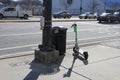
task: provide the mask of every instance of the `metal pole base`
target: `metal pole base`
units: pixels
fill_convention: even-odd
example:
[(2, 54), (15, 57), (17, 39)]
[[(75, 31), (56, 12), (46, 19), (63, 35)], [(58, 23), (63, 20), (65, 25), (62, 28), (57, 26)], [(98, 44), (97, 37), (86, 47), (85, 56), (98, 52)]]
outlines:
[(45, 64), (49, 64), (55, 62), (57, 62), (58, 61), (60, 56), (59, 55), (59, 51), (57, 50), (53, 50), (48, 52), (48, 51), (35, 50), (35, 60), (39, 61), (41, 63)]

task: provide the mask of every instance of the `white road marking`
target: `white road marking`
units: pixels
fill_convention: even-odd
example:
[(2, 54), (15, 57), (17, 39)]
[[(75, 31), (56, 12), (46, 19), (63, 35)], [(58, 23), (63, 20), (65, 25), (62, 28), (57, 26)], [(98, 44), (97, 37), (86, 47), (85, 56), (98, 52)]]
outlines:
[(31, 49), (33, 50), (38, 49), (37, 45), (36, 47), (32, 47)]
[(28, 33), (16, 34), (10, 34), (0, 35), (0, 37), (4, 37), (13, 36), (18, 36), (29, 35), (42, 34), (42, 32), (38, 32), (34, 33)]
[[(30, 45), (18, 46), (14, 47), (2, 48), (1, 47), (0, 51), (13, 49), (23, 48), (28, 47), (33, 47), (31, 49), (37, 48), (34, 46), (38, 46), (38, 44), (32, 44)], [(110, 35), (112, 36), (108, 36), (96, 37), (90, 38), (78, 39), (78, 41), (79, 41), (92, 40), (93, 39), (94, 41), (94, 39), (107, 38), (117, 36), (115, 35)], [(67, 40), (68, 44), (70, 42), (74, 42), (74, 40)], [(97, 41), (96, 40), (96, 42), (97, 42)], [(90, 41), (90, 43), (91, 43), (91, 42)], [(88, 44), (88, 43), (87, 42), (87, 44)]]
[[(108, 36), (96, 37), (89, 38), (79, 39), (77, 40), (80, 41), (90, 40), (94, 39), (92, 40), (97, 39), (104, 38), (115, 37), (117, 35), (110, 35), (112, 36)], [(76, 40), (74, 40), (67, 40), (67, 42), (72, 42)], [(120, 35), (119, 34), (119, 36), (120, 36)]]
[(19, 48), (23, 48), (28, 47), (37, 46), (39, 44), (32, 44), (30, 45), (18, 46), (14, 47), (2, 48), (1, 47), (0, 51), (5, 50), (15, 49)]
[[(115, 27), (111, 28), (105, 28), (93, 29), (84, 29), (78, 30), (78, 32), (87, 31), (97, 31), (98, 29), (98, 33), (104, 33), (109, 32), (109, 29), (112, 29), (110, 30), (115, 29), (120, 29), (120, 27)], [(34, 33), (28, 33), (16, 34), (6, 34), (0, 35), (0, 37), (4, 37), (13, 36), (17, 36), (30, 35), (42, 34), (42, 32), (38, 32)], [(69, 30), (67, 31), (68, 33), (75, 32), (73, 30)]]

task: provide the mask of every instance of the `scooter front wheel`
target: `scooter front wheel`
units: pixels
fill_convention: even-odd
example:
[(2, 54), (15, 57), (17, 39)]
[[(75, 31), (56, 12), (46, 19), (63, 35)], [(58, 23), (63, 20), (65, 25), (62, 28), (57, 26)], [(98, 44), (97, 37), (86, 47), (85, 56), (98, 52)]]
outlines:
[(75, 53), (79, 53), (78, 52), (76, 48), (75, 46), (73, 49), (74, 54)]
[(83, 54), (86, 61), (88, 58), (88, 52), (84, 52)]

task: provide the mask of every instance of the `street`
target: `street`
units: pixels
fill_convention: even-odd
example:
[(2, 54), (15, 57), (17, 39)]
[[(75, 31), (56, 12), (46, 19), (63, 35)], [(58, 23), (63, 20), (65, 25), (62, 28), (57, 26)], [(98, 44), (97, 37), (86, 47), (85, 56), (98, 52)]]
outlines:
[[(15, 22), (17, 23), (0, 23), (0, 55), (11, 54), (24, 52), (31, 51), (35, 51), (33, 50), (37, 49), (37, 46), (42, 43), (42, 31), (40, 29), (40, 23), (38, 22), (23, 22), (19, 23)], [(98, 23), (98, 21), (84, 21), (78, 22), (77, 20), (76, 24), (78, 25), (78, 31), (79, 44), (82, 45), (96, 44), (100, 44), (99, 43), (118, 39), (119, 41), (120, 37), (120, 24), (107, 24), (103, 23), (103, 24)], [(64, 27), (68, 29), (67, 32), (67, 47), (75, 45), (74, 44), (74, 32), (71, 26), (71, 25), (76, 22), (53, 22), (52, 24), (53, 26), (57, 26), (59, 25)]]

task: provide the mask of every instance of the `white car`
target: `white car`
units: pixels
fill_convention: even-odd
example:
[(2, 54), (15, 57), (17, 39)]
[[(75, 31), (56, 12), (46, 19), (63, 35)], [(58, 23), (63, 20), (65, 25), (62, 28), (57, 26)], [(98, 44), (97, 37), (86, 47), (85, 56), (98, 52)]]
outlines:
[(79, 16), (80, 19), (87, 19), (90, 13), (91, 12), (86, 12), (80, 15)]
[(32, 11), (30, 10), (19, 10), (13, 7), (5, 7), (1, 9), (0, 10), (0, 19), (10, 17), (21, 18), (28, 19), (28, 17), (32, 16)]
[(88, 19), (95, 19), (100, 15), (97, 13), (93, 13), (95, 14), (90, 14), (88, 15)]

